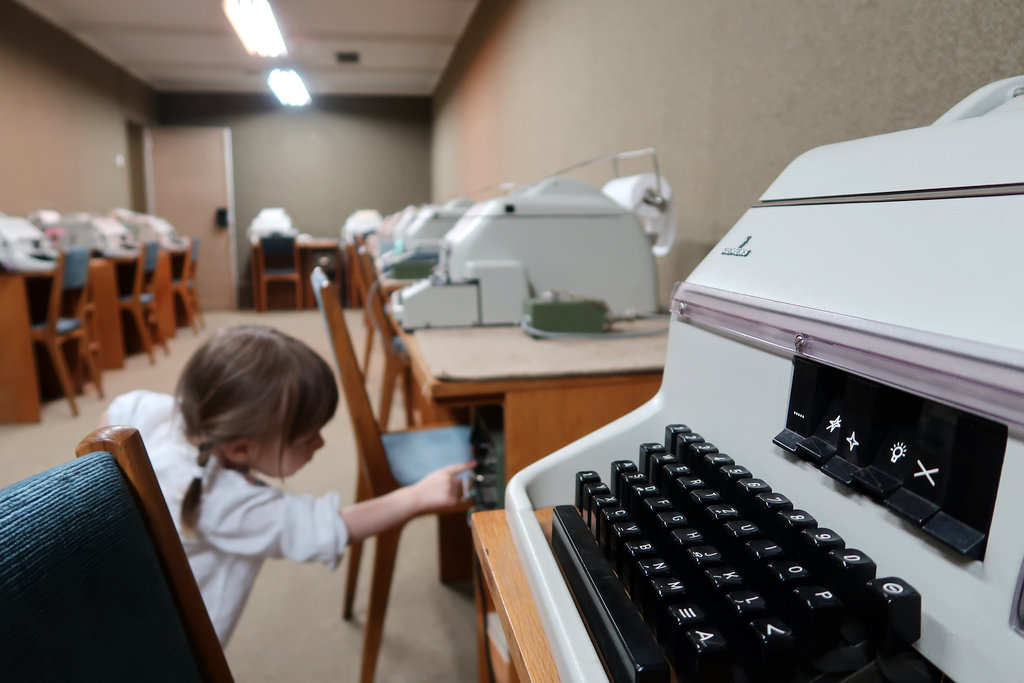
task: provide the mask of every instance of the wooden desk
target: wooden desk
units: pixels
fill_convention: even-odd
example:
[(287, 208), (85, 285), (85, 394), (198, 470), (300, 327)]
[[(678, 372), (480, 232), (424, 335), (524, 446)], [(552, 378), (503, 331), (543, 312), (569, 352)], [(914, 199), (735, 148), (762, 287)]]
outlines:
[[(512, 681), (540, 683), (559, 681), (554, 663), (536, 607), (514, 545), (503, 509), (475, 513), (471, 520), (476, 561), (475, 566), (480, 581), (475, 582), (477, 626), (478, 679), (482, 683), (490, 681), (487, 650), (491, 647), (486, 629), (483, 606), (497, 614), (508, 646), (509, 668), (502, 668), (500, 657), (490, 656), (495, 682)], [(551, 508), (536, 512), (542, 525), (550, 536)]]
[[(660, 387), (668, 334), (626, 339), (532, 339), (517, 327), (485, 327), (454, 329), (428, 329), (403, 334), (411, 361), (421, 423), (425, 424), (450, 422), (460, 409), (483, 405), (503, 406), (506, 480), (524, 467), (645, 403)], [(666, 321), (644, 320), (617, 326), (623, 331), (648, 330), (667, 326)]]
[(31, 340), (28, 299), (24, 278), (21, 273), (0, 273), (0, 327), (3, 331), (0, 352), (0, 423), (41, 422), (41, 410), (33, 344)]
[(117, 276), (114, 261), (104, 258), (91, 258), (89, 266), (89, 279), (90, 297), (94, 304), (93, 333), (100, 348), (100, 364), (103, 369), (115, 369), (124, 367), (125, 355), (123, 333), (117, 287)]

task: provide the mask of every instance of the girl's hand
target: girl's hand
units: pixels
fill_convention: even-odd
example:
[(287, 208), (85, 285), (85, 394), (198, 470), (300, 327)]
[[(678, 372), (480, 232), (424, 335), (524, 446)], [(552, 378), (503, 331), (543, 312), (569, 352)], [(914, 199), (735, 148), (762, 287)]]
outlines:
[(425, 512), (456, 505), (465, 499), (465, 478), (457, 475), (470, 471), (477, 463), (472, 460), (465, 463), (451, 465), (435, 470), (413, 485), (417, 493), (418, 508), (421, 512)]

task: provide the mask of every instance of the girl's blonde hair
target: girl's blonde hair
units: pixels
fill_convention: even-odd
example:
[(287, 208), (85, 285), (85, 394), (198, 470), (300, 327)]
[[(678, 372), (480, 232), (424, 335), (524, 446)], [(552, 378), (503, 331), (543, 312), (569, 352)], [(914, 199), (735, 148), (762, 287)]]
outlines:
[[(192, 355), (179, 378), (176, 395), (187, 438), (199, 445), (198, 465), (204, 468), (213, 449), (238, 439), (247, 438), (277, 445), (282, 453), (285, 446), (321, 428), (334, 414), (338, 401), (338, 390), (330, 366), (306, 344), (276, 329), (262, 325), (241, 325), (217, 332)], [(187, 533), (193, 533), (197, 525), (202, 480), (198, 477), (191, 482), (182, 504), (182, 528)]]

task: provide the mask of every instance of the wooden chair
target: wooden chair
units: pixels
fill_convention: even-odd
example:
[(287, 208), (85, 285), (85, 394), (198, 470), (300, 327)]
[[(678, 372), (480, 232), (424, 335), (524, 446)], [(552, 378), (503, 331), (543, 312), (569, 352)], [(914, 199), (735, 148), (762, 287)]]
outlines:
[(200, 324), (205, 329), (205, 322), (197, 295), (196, 284), (196, 271), (198, 260), (199, 237), (189, 237), (189, 246), (184, 255), (181, 270), (177, 278), (172, 279), (171, 288), (172, 296), (176, 296), (186, 314), (187, 323), (193, 330), (195, 334), (199, 334)]
[[(75, 385), (64, 349), (69, 342), (76, 342), (78, 356), (84, 364), (99, 396), (103, 397), (99, 365), (91, 344), (86, 325), (87, 286), (89, 266), (89, 251), (84, 248), (74, 248), (59, 255), (50, 286), (45, 320), (32, 326), (31, 335), (34, 342), (45, 348), (53, 366), (62, 390), (70, 404), (73, 415), (78, 416)], [(70, 313), (70, 318), (62, 315), (65, 310)]]
[(127, 318), (132, 321), (135, 326), (151, 364), (156, 363), (152, 350), (154, 341), (164, 347), (165, 353), (169, 355), (169, 348), (160, 331), (157, 318), (155, 294), (153, 290), (153, 278), (155, 274), (159, 252), (159, 242), (153, 241), (142, 245), (135, 263), (130, 292), (120, 294), (119, 304), (122, 311), (128, 314)]
[(369, 286), (364, 304), (369, 312), (372, 327), (379, 332), (384, 350), (384, 369), (378, 416), (378, 422), (385, 430), (389, 423), (391, 406), (396, 386), (400, 383), (405, 408), (406, 426), (410, 427), (414, 424), (413, 409), (412, 373), (410, 359), (396, 323), (387, 311), (385, 294), (380, 280), (376, 280)]
[[(414, 483), (430, 472), (447, 465), (470, 460), (472, 456), (469, 438), (470, 427), (462, 425), (428, 429), (383, 433), (374, 417), (364, 384), (364, 380), (336, 292), (322, 271), (317, 267), (311, 275), (312, 288), (327, 327), (356, 439), (358, 465), (356, 502), (376, 497), (402, 486)], [(373, 679), (382, 636), (384, 619), (402, 524), (377, 536), (370, 598), (366, 620), (360, 679), (361, 683), (370, 683)], [(343, 618), (351, 618), (362, 547), (360, 541), (351, 544), (343, 607)], [(437, 515), (465, 514), (467, 503), (452, 508), (436, 511)]]
[(126, 427), (104, 427), (92, 433), (77, 446), (78, 458), (0, 490), (0, 601), (5, 610), (0, 625), (0, 651), (4, 652), (3, 678), (12, 680), (195, 681), (232, 681), (232, 677), (137, 430)]
[(275, 282), (282, 282), (291, 283), (295, 292), (296, 310), (302, 310), (302, 290), (298, 265), (299, 261), (295, 243), (295, 238), (291, 236), (272, 235), (260, 238), (260, 247), (257, 252), (261, 293), (260, 306), (262, 311), (268, 310), (268, 284)]

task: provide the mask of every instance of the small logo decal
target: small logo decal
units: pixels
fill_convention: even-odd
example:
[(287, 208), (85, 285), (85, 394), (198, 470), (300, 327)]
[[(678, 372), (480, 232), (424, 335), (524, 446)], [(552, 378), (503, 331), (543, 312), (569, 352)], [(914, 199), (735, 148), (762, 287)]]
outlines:
[(747, 257), (752, 251), (744, 248), (751, 239), (752, 236), (747, 236), (745, 240), (737, 247), (724, 249), (720, 254), (724, 255)]

